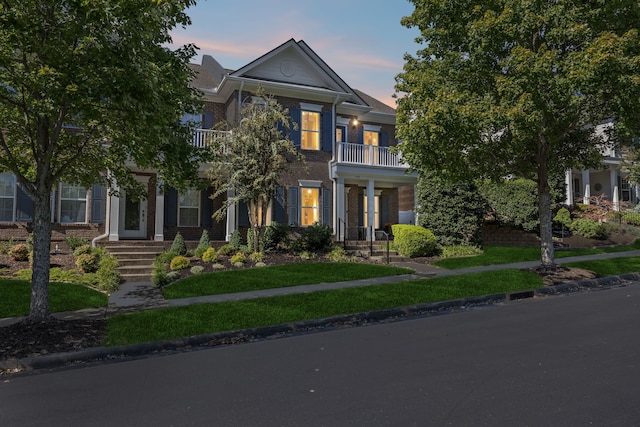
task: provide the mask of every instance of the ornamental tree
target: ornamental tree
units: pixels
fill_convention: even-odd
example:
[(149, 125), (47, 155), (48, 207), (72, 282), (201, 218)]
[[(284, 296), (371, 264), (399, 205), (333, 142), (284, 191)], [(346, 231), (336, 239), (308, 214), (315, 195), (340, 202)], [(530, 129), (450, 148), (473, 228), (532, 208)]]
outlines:
[[(549, 178), (575, 167), (592, 167), (599, 164), (601, 147), (606, 144), (621, 143), (637, 132), (640, 120), (640, 4), (635, 0), (603, 0), (581, 1), (559, 0), (509, 0), (473, 1), (411, 0), (415, 6), (414, 13), (402, 19), (402, 25), (419, 28), (421, 35), (416, 40), (422, 46), (415, 56), (406, 55), (404, 69), (396, 78), (396, 91), (405, 94), (397, 102), (397, 134), (403, 141), (399, 146), (405, 160), (416, 170), (434, 171), (448, 178), (491, 178), (497, 180), (509, 176), (529, 178), (536, 182), (540, 224), (542, 266), (554, 268), (554, 254), (552, 240)], [(614, 126), (602, 126), (604, 122), (616, 123)]]
[(30, 321), (44, 321), (50, 317), (48, 298), (49, 256), (51, 233), (50, 194), (59, 181), (88, 186), (100, 180), (106, 184), (115, 184), (132, 194), (143, 195), (143, 189), (136, 185), (127, 163), (133, 162), (138, 168), (158, 170), (160, 179), (173, 183), (180, 183), (196, 175), (199, 152), (193, 151), (191, 128), (180, 124), (181, 115), (197, 111), (199, 95), (188, 85), (192, 75), (187, 66), (195, 51), (195, 46), (187, 46), (173, 51), (164, 46), (170, 41), (169, 31), (177, 25), (186, 26), (191, 22), (184, 12), (193, 0), (89, 0), (83, 1), (22, 0), (0, 3), (0, 172), (12, 172), (33, 201), (33, 270)]
[(269, 204), (274, 197), (279, 179), (289, 170), (292, 162), (303, 161), (303, 156), (295, 146), (289, 136), (289, 131), (297, 126), (290, 116), (288, 109), (282, 107), (273, 96), (266, 95), (260, 86), (254, 97), (243, 105), (239, 122), (234, 124), (222, 123), (220, 125), (231, 129), (230, 133), (218, 141), (220, 148), (209, 171), (209, 175), (214, 192), (212, 199), (221, 195), (227, 196), (221, 207), (213, 214), (216, 219), (223, 219), (229, 206), (242, 201), (247, 204), (249, 220), (253, 234), (253, 252), (259, 252), (260, 232), (266, 222), (266, 216)]

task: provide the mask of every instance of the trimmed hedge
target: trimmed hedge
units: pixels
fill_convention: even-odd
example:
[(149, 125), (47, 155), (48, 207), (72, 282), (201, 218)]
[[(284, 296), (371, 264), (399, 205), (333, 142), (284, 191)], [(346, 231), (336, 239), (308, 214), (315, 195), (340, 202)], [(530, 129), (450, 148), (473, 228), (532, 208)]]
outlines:
[(410, 257), (431, 256), (437, 254), (437, 241), (435, 235), (429, 230), (423, 227), (419, 226), (404, 224), (393, 224), (392, 229), (394, 240), (394, 247), (401, 255)]

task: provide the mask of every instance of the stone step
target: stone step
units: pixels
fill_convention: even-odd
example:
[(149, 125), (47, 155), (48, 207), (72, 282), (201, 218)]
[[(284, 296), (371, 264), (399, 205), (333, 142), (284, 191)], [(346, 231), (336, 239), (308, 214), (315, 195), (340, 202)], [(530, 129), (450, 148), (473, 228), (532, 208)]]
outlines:
[(121, 279), (126, 282), (145, 282), (152, 281), (152, 277), (151, 273), (135, 273), (131, 274), (121, 274)]
[(135, 266), (152, 266), (155, 260), (155, 256), (154, 258), (118, 258), (118, 262), (120, 267)]
[(118, 271), (121, 276), (142, 274), (150, 276), (153, 271), (154, 267), (149, 265), (145, 265), (141, 266), (121, 266), (117, 268)]

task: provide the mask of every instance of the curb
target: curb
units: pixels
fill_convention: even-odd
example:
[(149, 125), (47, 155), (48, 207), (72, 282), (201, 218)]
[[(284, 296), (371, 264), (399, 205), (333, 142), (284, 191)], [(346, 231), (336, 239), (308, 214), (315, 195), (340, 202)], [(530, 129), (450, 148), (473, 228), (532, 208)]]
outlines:
[(627, 286), (634, 281), (640, 281), (640, 272), (615, 276), (565, 283), (532, 290), (501, 294), (496, 294), (365, 312), (334, 316), (325, 318), (268, 326), (193, 336), (153, 342), (113, 347), (97, 347), (75, 352), (58, 353), (19, 359), (0, 360), (0, 375), (7, 375), (45, 370), (99, 361), (120, 360), (165, 353), (184, 351), (189, 349), (206, 348), (280, 338), (294, 334), (312, 333), (322, 330), (328, 330), (401, 320), (413, 317), (440, 315), (535, 297), (545, 297), (578, 292), (608, 289)]

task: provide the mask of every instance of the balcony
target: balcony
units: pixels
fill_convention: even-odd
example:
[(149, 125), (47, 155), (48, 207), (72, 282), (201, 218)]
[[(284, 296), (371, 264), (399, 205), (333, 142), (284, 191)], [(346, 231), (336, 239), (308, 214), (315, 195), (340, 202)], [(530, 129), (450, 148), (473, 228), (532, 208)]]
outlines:
[(195, 147), (202, 148), (215, 148), (224, 144), (224, 141), (231, 135), (231, 131), (223, 131), (208, 129), (197, 129), (194, 133), (194, 138), (193, 143)]
[(337, 163), (357, 165), (364, 165), (388, 168), (393, 168), (408, 169), (408, 165), (403, 162), (400, 154), (393, 153), (386, 147), (340, 142), (338, 148)]

